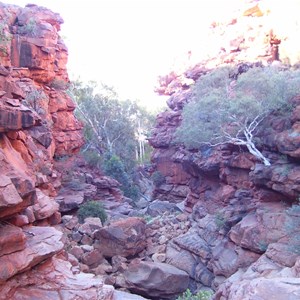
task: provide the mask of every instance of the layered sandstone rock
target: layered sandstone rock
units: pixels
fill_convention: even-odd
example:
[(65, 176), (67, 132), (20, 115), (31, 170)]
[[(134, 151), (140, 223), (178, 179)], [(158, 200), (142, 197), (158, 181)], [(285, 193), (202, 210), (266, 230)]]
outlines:
[[(175, 142), (174, 136), (176, 129), (180, 126), (182, 109), (192, 96), (191, 87), (196, 80), (201, 80), (202, 75), (217, 67), (232, 64), (236, 66), (232, 79), (254, 66), (262, 66), (273, 63), (282, 66), (275, 54), (275, 33), (281, 41), (279, 48), (279, 58), (283, 59), (284, 51), (293, 38), (293, 33), (285, 32), (269, 20), (279, 12), (272, 11), (272, 7), (266, 8), (266, 1), (261, 1), (256, 4), (227, 21), (212, 23), (211, 42), (216, 41), (214, 49), (208, 52), (205, 60), (190, 67), (182, 73), (173, 72), (159, 79), (159, 86), (156, 91), (160, 94), (171, 96), (167, 102), (169, 109), (158, 115), (156, 125), (149, 140), (154, 149), (152, 160), (156, 170), (164, 176), (164, 182), (156, 185), (152, 199), (166, 200), (175, 203), (184, 201), (186, 212), (190, 213), (192, 228), (168, 242), (165, 251), (160, 251), (160, 257), (164, 257), (164, 261), (188, 273), (192, 282), (199, 288), (209, 287), (216, 291), (216, 299), (269, 299), (271, 295), (275, 299), (289, 298), (298, 299), (298, 281), (299, 240), (297, 236), (299, 220), (299, 205), (291, 206), (292, 203), (298, 204), (300, 187), (299, 183), (299, 97), (290, 100), (293, 105), (292, 110), (284, 115), (271, 115), (265, 120), (266, 130), (259, 130), (257, 134), (260, 147), (266, 157), (270, 158), (272, 165), (267, 168), (244, 149), (229, 145), (224, 145), (213, 148), (207, 147), (190, 150)], [(292, 48), (287, 50), (292, 56), (299, 53), (298, 49)], [(295, 23), (294, 31), (300, 33), (299, 26)], [(275, 285), (270, 288), (270, 281)], [(282, 4), (282, 12), (286, 9)]]
[(71, 267), (70, 263), (67, 263), (64, 257), (54, 256), (33, 268), (33, 269), (25, 273), (16, 276), (11, 280), (5, 284), (0, 286), (1, 294), (0, 299), (62, 299), (66, 300), (73, 299), (85, 299), (110, 300), (114, 299), (114, 289), (110, 286), (104, 285), (100, 279), (95, 277), (91, 274), (73, 274), (71, 271)]
[[(0, 299), (7, 299), (101, 299), (114, 299), (114, 288), (103, 284), (102, 279), (90, 274), (74, 273), (66, 257), (62, 256), (64, 246), (62, 232), (51, 226), (61, 223), (58, 201), (56, 201), (57, 191), (61, 184), (62, 175), (54, 165), (54, 159), (66, 158), (78, 152), (83, 143), (82, 125), (74, 116), (75, 105), (66, 92), (69, 82), (66, 66), (68, 51), (59, 34), (60, 26), (63, 22), (60, 16), (45, 8), (34, 5), (28, 5), (24, 8), (0, 3), (0, 15), (3, 23), (1, 27), (0, 60), (0, 231)], [(91, 264), (96, 262), (96, 255), (85, 255), (85, 262)], [(97, 186), (93, 185), (88, 192), (86, 187), (86, 194), (90, 195), (97, 192)]]

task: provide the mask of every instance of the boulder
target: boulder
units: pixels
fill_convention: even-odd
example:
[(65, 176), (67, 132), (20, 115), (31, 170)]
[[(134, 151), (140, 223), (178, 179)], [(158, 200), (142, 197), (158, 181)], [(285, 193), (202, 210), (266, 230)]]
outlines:
[(97, 187), (97, 194), (98, 198), (102, 200), (105, 199), (119, 202), (123, 199), (123, 195), (119, 188), (120, 187), (120, 183), (116, 180), (107, 176), (100, 176), (102, 177), (98, 177), (93, 180), (93, 184)]
[(102, 223), (100, 219), (101, 218), (92, 217), (88, 217), (87, 219), (86, 217), (83, 224), (79, 226), (78, 231), (82, 234), (89, 235), (87, 236), (92, 236), (93, 232), (102, 228)]
[(11, 253), (9, 253), (0, 257), (0, 263), (1, 267), (0, 272), (0, 283), (4, 282), (10, 278), (15, 275), (31, 268), (48, 258), (49, 258), (63, 249), (63, 244), (61, 241), (62, 233), (51, 227), (34, 227), (30, 227), (23, 230), (27, 236), (26, 246), (24, 249)]
[(114, 300), (114, 288), (111, 286), (104, 285), (102, 281), (94, 275), (85, 273), (73, 274), (71, 271), (71, 264), (60, 257), (55, 257), (48, 259), (31, 270), (27, 272), (14, 277), (3, 285), (0, 285), (0, 299), (20, 299), (24, 300), (39, 299), (60, 299), (67, 300), (71, 299), (94, 300)]
[(97, 250), (94, 250), (87, 252), (83, 254), (81, 260), (84, 264), (89, 266), (90, 268), (94, 268), (101, 264), (102, 260), (103, 262), (103, 257), (101, 253)]
[(25, 247), (26, 241), (26, 237), (22, 229), (15, 226), (9, 225), (5, 225), (7, 226), (1, 226), (0, 229), (0, 257), (8, 254), (23, 250)]
[(67, 194), (62, 194), (56, 197), (56, 201), (59, 205), (59, 211), (62, 212), (68, 212), (75, 209), (78, 209), (81, 204), (83, 204), (84, 200), (84, 192), (82, 191), (76, 191), (78, 192), (73, 191), (69, 191), (69, 193)]
[(10, 178), (2, 174), (0, 176), (0, 208), (12, 206), (16, 206), (16, 205), (21, 203), (23, 200), (20, 196)]
[(112, 257), (118, 255), (126, 257), (135, 255), (140, 252), (146, 248), (146, 234), (145, 236), (146, 225), (144, 220), (140, 218), (135, 217), (131, 217), (113, 223), (98, 230), (94, 234), (94, 238), (99, 240), (99, 249), (105, 257)]
[(277, 241), (281, 238), (285, 236), (287, 228), (284, 224), (287, 224), (289, 218), (286, 212), (286, 207), (281, 203), (271, 203), (267, 205), (262, 205), (253, 213), (249, 214), (245, 217), (236, 225), (232, 227), (229, 233), (229, 237), (235, 244), (239, 245), (244, 248), (257, 253), (264, 253), (268, 244), (273, 243)]
[(147, 299), (142, 297), (141, 296), (127, 293), (128, 292), (118, 291), (117, 290), (114, 292), (114, 296), (113, 300), (142, 300), (145, 299), (143, 300)]
[(175, 267), (188, 273), (190, 277), (195, 279), (195, 270), (200, 261), (200, 258), (191, 252), (181, 248), (172, 242), (170, 242), (167, 247), (166, 252), (166, 263), (175, 266)]
[(21, 107), (12, 107), (6, 106), (1, 103), (0, 104), (0, 132), (5, 132), (27, 128), (29, 128), (35, 125), (37, 117), (31, 110), (22, 105)]
[(298, 231), (294, 233), (290, 233), (289, 235), (282, 238), (275, 243), (270, 244), (267, 249), (265, 255), (270, 259), (275, 262), (279, 264), (288, 267), (293, 267), (296, 261), (299, 256), (300, 244), (299, 231)]
[(259, 254), (252, 252), (236, 246), (234, 243), (223, 240), (218, 243), (213, 249), (212, 253), (212, 257), (208, 265), (209, 268), (213, 270), (214, 275), (222, 275), (226, 277), (229, 277), (241, 268), (245, 268), (249, 266), (259, 258)]
[(187, 289), (189, 282), (189, 277), (187, 273), (173, 266), (169, 265), (165, 263), (151, 262), (145, 262), (137, 260), (132, 262), (128, 267), (124, 274), (125, 279), (128, 289), (138, 294), (142, 295), (146, 297), (163, 298), (169, 298), (183, 292)]
[[(290, 156), (299, 158), (300, 156), (300, 133), (299, 135), (300, 126), (299, 122), (298, 122), (293, 125), (291, 129), (282, 132), (276, 135), (275, 138), (276, 143), (280, 152), (286, 154)], [(297, 111), (300, 111), (299, 106), (298, 107)]]
[(177, 207), (175, 203), (171, 203), (167, 201), (164, 201), (156, 200), (152, 202), (151, 202), (147, 208), (146, 213), (147, 214), (154, 217), (161, 215), (164, 213), (169, 213), (180, 212), (179, 208)]
[(55, 200), (51, 198), (44, 194), (41, 190), (37, 189), (36, 188), (37, 197), (36, 202), (33, 206), (33, 210), (34, 214), (36, 220), (40, 220), (45, 219), (51, 216), (56, 212), (58, 211), (59, 207), (59, 206), (55, 201)]

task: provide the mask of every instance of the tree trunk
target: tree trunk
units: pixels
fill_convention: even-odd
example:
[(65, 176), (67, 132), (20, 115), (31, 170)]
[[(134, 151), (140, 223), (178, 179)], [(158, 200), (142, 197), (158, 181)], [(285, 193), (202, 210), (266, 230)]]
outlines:
[(257, 149), (251, 138), (253, 136), (251, 135), (250, 135), (246, 132), (244, 130), (244, 134), (246, 138), (245, 144), (250, 153), (254, 155), (257, 158), (263, 162), (265, 166), (270, 166), (271, 164), (269, 160)]

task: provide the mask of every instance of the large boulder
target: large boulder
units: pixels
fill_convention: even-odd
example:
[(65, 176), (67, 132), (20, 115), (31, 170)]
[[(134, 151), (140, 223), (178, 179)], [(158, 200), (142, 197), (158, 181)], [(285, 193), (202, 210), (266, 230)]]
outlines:
[(115, 222), (108, 226), (104, 227), (100, 229), (94, 233), (94, 238), (99, 240), (99, 251), (101, 251), (105, 257), (112, 257), (118, 255), (126, 257), (135, 255), (140, 252), (146, 248), (146, 237), (145, 232), (146, 228), (146, 224), (144, 220), (140, 218), (135, 217), (131, 217), (126, 219)]
[(46, 259), (51, 257), (63, 249), (63, 244), (61, 241), (62, 233), (59, 231), (51, 227), (30, 227), (24, 231), (27, 236), (26, 247), (21, 247), (20, 251), (9, 253), (0, 257), (0, 284), (3, 283), (10, 278), (15, 275), (31, 268), (38, 264)]
[(166, 262), (188, 273), (190, 277), (194, 279), (198, 282), (206, 286), (211, 286), (214, 276), (212, 272), (201, 262), (200, 257), (191, 252), (186, 250), (171, 242), (168, 244), (166, 252)]
[(239, 245), (244, 248), (257, 253), (263, 253), (266, 249), (269, 244), (277, 241), (283, 237), (287, 234), (287, 224), (290, 218), (287, 213), (286, 208), (282, 203), (271, 203), (267, 205), (262, 205), (253, 213), (248, 215), (242, 219), (239, 223), (232, 227), (229, 233), (229, 237), (235, 244)]
[(59, 206), (55, 201), (55, 200), (51, 198), (44, 194), (41, 190), (37, 189), (36, 188), (37, 197), (36, 202), (33, 206), (33, 210), (35, 217), (36, 220), (40, 220), (45, 219), (51, 216), (56, 212), (58, 211), (59, 207)]
[(187, 289), (189, 282), (189, 277), (187, 273), (175, 267), (168, 264), (155, 262), (143, 262), (138, 260), (132, 262), (127, 269), (124, 274), (125, 280), (129, 290), (146, 297), (165, 298), (169, 298), (175, 295), (183, 292)]
[(169, 201), (153, 200), (155, 201), (151, 202), (147, 208), (146, 213), (151, 216), (155, 217), (161, 215), (165, 213), (169, 213), (180, 212), (180, 210), (176, 205), (175, 203), (170, 203)]
[(58, 299), (67, 300), (73, 299), (92, 300), (110, 300), (114, 299), (114, 288), (111, 286), (104, 285), (102, 281), (94, 275), (85, 273), (73, 274), (71, 270), (71, 264), (60, 257), (55, 257), (48, 259), (31, 270), (14, 277), (3, 285), (0, 284), (0, 299), (20, 299), (24, 300), (41, 299), (49, 299), (54, 300)]

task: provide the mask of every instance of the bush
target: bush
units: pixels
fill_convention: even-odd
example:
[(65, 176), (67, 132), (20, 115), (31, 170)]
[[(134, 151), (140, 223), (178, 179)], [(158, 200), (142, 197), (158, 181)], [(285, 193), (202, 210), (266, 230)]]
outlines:
[(67, 81), (60, 79), (55, 78), (50, 84), (50, 87), (57, 90), (67, 90), (69, 86), (69, 83)]
[(247, 72), (239, 75), (235, 81), (230, 76), (231, 69), (227, 68), (217, 69), (201, 77), (196, 83), (193, 90), (193, 96), (190, 102), (184, 106), (182, 116), (183, 118), (181, 126), (176, 130), (176, 141), (182, 143), (187, 147), (196, 149), (203, 145), (207, 145), (214, 146), (226, 143), (247, 147), (249, 152), (265, 163), (266, 166), (271, 164), (256, 147), (255, 135), (257, 134), (257, 128), (268, 115), (275, 112), (287, 112), (291, 110), (292, 106), (290, 100), (294, 97), (300, 94), (300, 71), (284, 70), (273, 67), (258, 67), (247, 70)]
[(96, 151), (92, 149), (87, 149), (89, 150), (83, 151), (81, 152), (84, 159), (90, 167), (95, 168), (101, 169), (101, 167), (103, 163), (103, 159), (100, 154)]
[(118, 181), (121, 185), (121, 190), (123, 191), (125, 196), (134, 200), (137, 200), (139, 195), (139, 191), (137, 187), (133, 183), (125, 169), (124, 163), (121, 160), (117, 155), (111, 155), (107, 154), (105, 158), (104, 163), (104, 170), (105, 174), (112, 177)]
[(189, 289), (187, 289), (183, 294), (176, 299), (177, 300), (208, 300), (212, 299), (212, 295), (213, 295), (211, 291), (201, 291), (194, 295), (193, 295)]
[(27, 23), (28, 24), (22, 25), (24, 26), (19, 26), (17, 30), (18, 32), (18, 34), (24, 35), (28, 35), (33, 37), (37, 36), (38, 27), (36, 21), (32, 18), (31, 17)]
[(77, 213), (78, 218), (80, 223), (83, 223), (86, 217), (96, 217), (100, 218), (101, 222), (104, 223), (107, 219), (107, 215), (105, 210), (100, 202), (94, 201), (89, 201), (80, 206), (80, 207)]
[(158, 187), (166, 182), (165, 176), (159, 171), (155, 171), (151, 176), (151, 179), (156, 187)]

